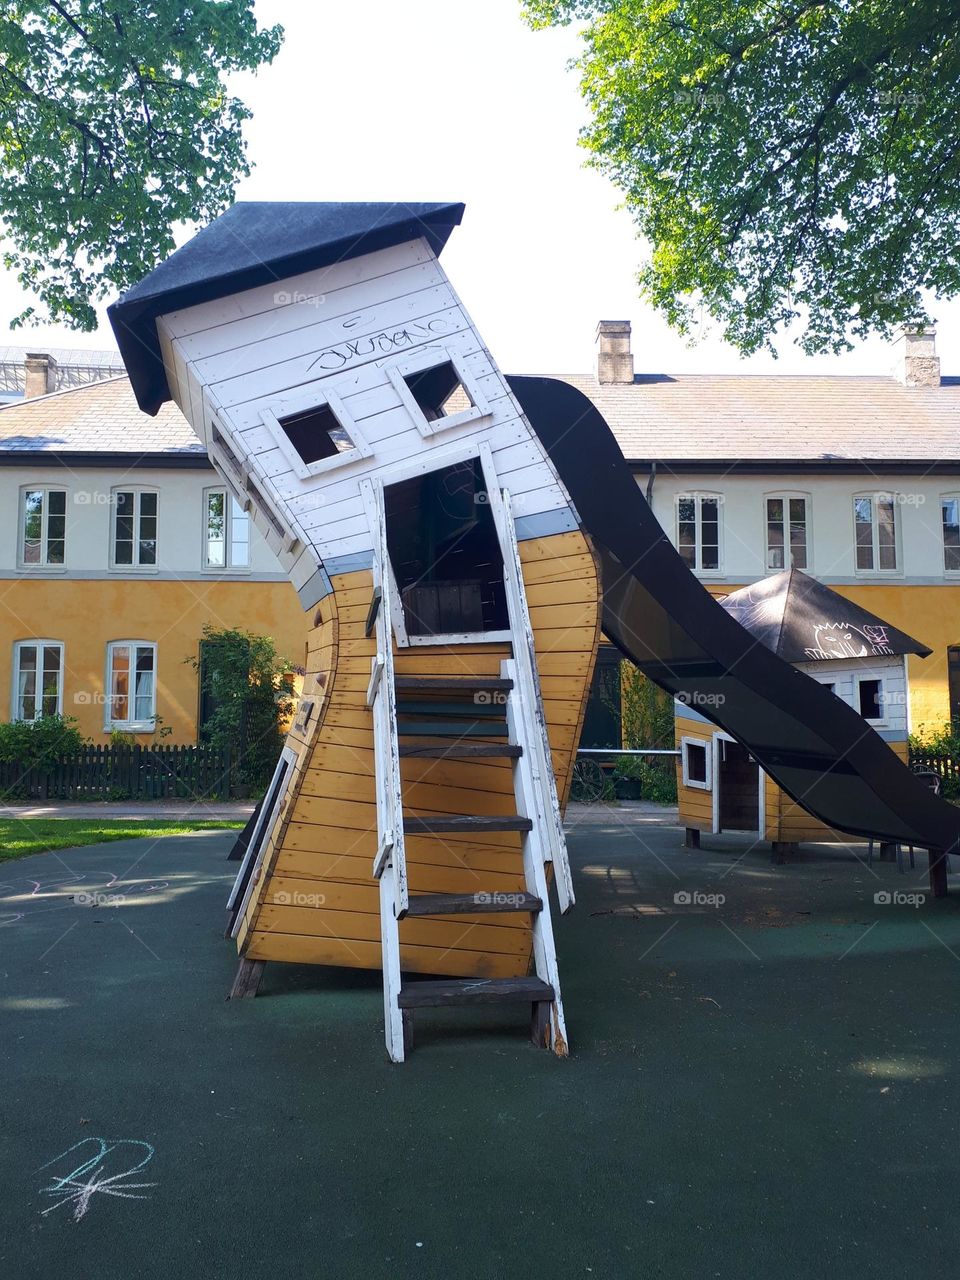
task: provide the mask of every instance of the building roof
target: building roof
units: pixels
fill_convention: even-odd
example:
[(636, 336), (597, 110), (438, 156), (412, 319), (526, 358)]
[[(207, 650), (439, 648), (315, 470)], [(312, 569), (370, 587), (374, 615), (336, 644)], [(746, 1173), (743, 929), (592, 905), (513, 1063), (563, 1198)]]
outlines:
[(350, 202), (238, 202), (157, 267), (109, 308), (108, 314), (140, 407), (153, 415), (170, 396), (161, 357), (155, 321), (159, 315), (286, 278), (423, 236), (438, 254), (465, 211), (462, 203)]
[(722, 607), (766, 647), (788, 662), (803, 662), (902, 655), (912, 653), (925, 657), (933, 651), (929, 648), (800, 570), (790, 569), (731, 593), (721, 600)]
[(944, 378), (939, 388), (906, 387), (893, 377), (801, 375), (638, 375), (632, 384), (601, 384), (591, 375), (559, 375), (590, 398), (610, 425), (628, 462), (693, 462), (697, 461), (842, 463), (846, 461), (912, 462), (960, 462), (960, 379)]
[(172, 403), (164, 405), (154, 418), (143, 414), (137, 404), (128, 377), (121, 376), (0, 407), (0, 454), (8, 455), (27, 453), (73, 454), (84, 453), (131, 455), (164, 454), (206, 457), (205, 448), (177, 407)]

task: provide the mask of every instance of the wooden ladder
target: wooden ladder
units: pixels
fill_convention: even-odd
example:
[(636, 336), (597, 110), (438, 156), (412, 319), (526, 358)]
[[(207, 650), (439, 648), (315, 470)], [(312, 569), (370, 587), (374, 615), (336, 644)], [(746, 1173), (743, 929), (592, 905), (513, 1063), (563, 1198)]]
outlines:
[[(568, 1050), (548, 892), (547, 864), (552, 862), (561, 911), (569, 909), (574, 899), (534, 655), (532, 635), (508, 494), (491, 490), (488, 495), (501, 544), (513, 656), (502, 661), (500, 677), (448, 676), (397, 676), (394, 669), (390, 574), (381, 488), (367, 481), (366, 503), (374, 534), (374, 594), (367, 628), (377, 636), (367, 701), (374, 714), (378, 847), (372, 873), (379, 880), (386, 1047), (392, 1061), (401, 1062), (413, 1044), (413, 1013), (417, 1008), (500, 1003), (529, 1004), (530, 1010), (533, 1042), (564, 1057)], [(526, 912), (531, 920), (533, 975), (493, 979), (401, 980), (398, 922), (407, 916), (446, 916)], [(407, 885), (404, 837), (467, 832), (519, 832), (525, 887), (523, 893), (410, 894)], [(400, 770), (402, 757), (461, 759), (501, 757), (511, 761), (516, 814), (507, 816), (461, 814), (424, 817), (404, 814)], [(488, 485), (493, 463), (481, 455)]]

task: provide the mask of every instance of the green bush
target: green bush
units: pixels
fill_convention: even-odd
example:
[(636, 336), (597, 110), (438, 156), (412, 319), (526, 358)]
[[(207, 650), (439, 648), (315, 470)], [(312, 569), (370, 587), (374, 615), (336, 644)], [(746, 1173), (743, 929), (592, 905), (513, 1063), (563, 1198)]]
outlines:
[(36, 721), (14, 721), (0, 724), (0, 762), (19, 762), (25, 769), (49, 767), (60, 759), (74, 757), (87, 743), (76, 728), (77, 722), (74, 717), (43, 716)]
[(283, 726), (292, 714), (294, 703), (291, 687), (294, 669), (291, 663), (279, 655), (273, 639), (232, 628), (216, 629), (204, 626), (200, 657), (187, 660), (199, 673), (202, 694), (210, 700), (213, 710), (202, 729), (202, 740), (223, 749), (232, 748), (239, 751), (236, 779), (240, 784), (257, 788), (265, 787), (273, 773), (283, 742)]
[[(631, 662), (623, 661), (620, 668), (620, 710), (624, 748), (632, 750), (648, 749), (672, 750), (675, 744), (673, 697), (647, 678)], [(677, 804), (675, 756), (651, 756), (647, 757), (619, 757), (614, 772), (614, 784), (618, 779), (639, 781), (641, 798), (660, 804)]]
[[(918, 726), (917, 732), (909, 735), (909, 747), (911, 759), (915, 756), (940, 756), (960, 761), (960, 730), (957, 725), (950, 722), (937, 726)], [(960, 801), (960, 780), (950, 777), (942, 777), (941, 796), (952, 801)]]

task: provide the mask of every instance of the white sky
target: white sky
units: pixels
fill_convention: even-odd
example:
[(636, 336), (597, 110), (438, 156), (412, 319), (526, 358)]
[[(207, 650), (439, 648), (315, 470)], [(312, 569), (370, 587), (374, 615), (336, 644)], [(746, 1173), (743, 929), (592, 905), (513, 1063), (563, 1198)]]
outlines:
[[(282, 22), (288, 34), (277, 60), (257, 76), (236, 77), (233, 87), (255, 112), (246, 131), (254, 172), (237, 190), (240, 200), (464, 200), (467, 214), (443, 253), (443, 264), (502, 368), (512, 373), (586, 372), (591, 366), (597, 320), (631, 318), (637, 372), (888, 372), (890, 360), (885, 344), (875, 339), (842, 358), (809, 360), (784, 339), (779, 362), (763, 355), (745, 361), (717, 337), (707, 336), (692, 348), (639, 300), (634, 278), (643, 250), (613, 186), (587, 167), (576, 134), (587, 118), (575, 74), (566, 68), (578, 45), (573, 30), (530, 32), (520, 19), (519, 0), (372, 0), (346, 4), (323, 0), (257, 0), (261, 23)], [(31, 346), (113, 347), (107, 322), (92, 336), (51, 328), (6, 332), (6, 321), (25, 304), (13, 279), (0, 280), (0, 342)], [(947, 373), (960, 371), (951, 358), (960, 340), (960, 301), (936, 306), (939, 350)]]

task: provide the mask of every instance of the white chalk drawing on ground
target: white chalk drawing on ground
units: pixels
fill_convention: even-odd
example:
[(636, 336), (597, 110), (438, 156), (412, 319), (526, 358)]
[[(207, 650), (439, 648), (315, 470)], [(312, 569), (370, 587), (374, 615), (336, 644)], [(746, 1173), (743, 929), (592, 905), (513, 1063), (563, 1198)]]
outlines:
[[(61, 1175), (50, 1173), (50, 1185), (41, 1188), (40, 1195), (57, 1197), (56, 1201), (40, 1212), (44, 1216), (63, 1206), (72, 1206), (73, 1221), (78, 1222), (87, 1212), (94, 1194), (98, 1194), (127, 1199), (149, 1199), (138, 1192), (156, 1186), (156, 1182), (128, 1182), (123, 1180), (135, 1175), (147, 1165), (156, 1153), (154, 1147), (146, 1141), (128, 1139), (116, 1140), (88, 1137), (78, 1142), (39, 1168), (39, 1173), (59, 1164), (64, 1168), (78, 1159), (77, 1152), (86, 1147), (89, 1155), (68, 1172)], [(108, 1159), (123, 1148), (129, 1148), (120, 1157), (121, 1162), (126, 1156), (132, 1160), (141, 1155), (139, 1161), (110, 1175)], [(119, 1162), (112, 1161), (113, 1168)]]

